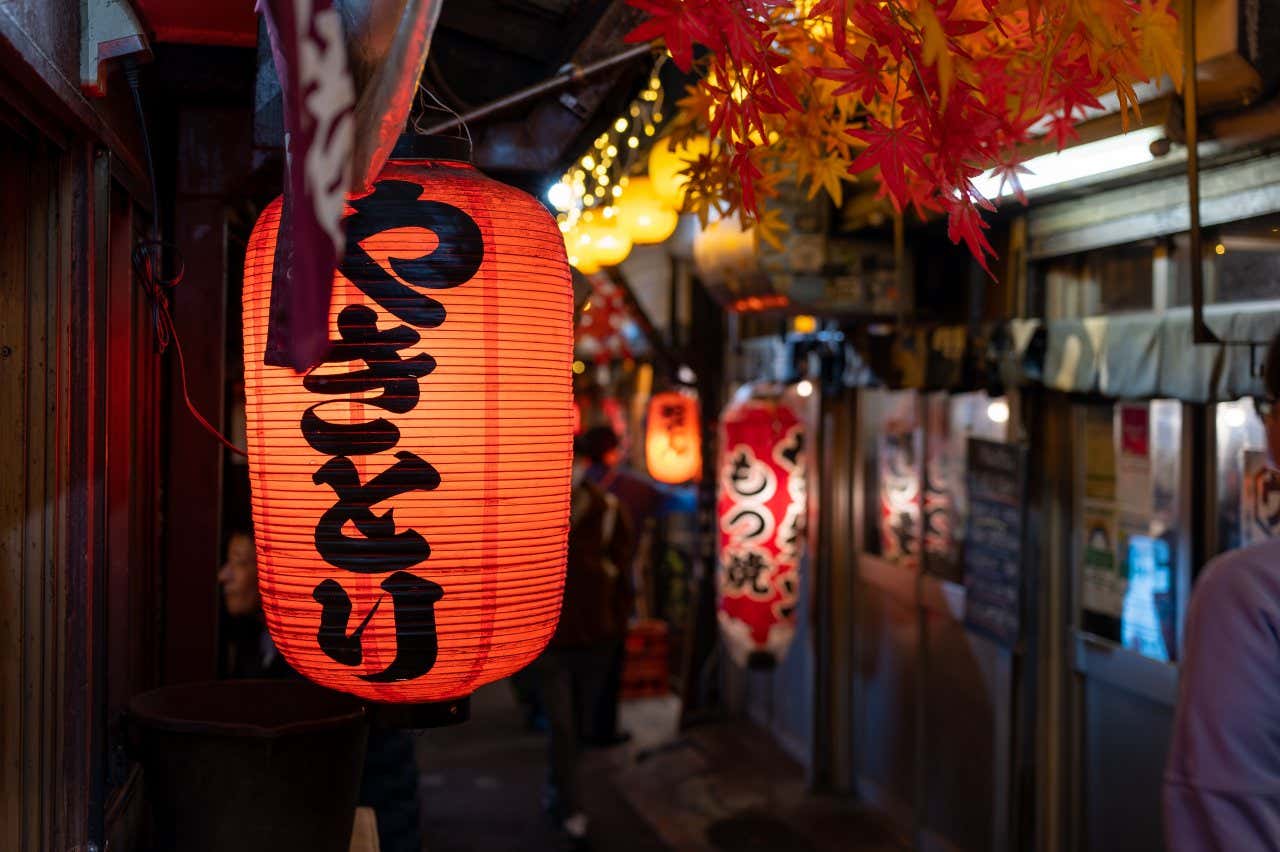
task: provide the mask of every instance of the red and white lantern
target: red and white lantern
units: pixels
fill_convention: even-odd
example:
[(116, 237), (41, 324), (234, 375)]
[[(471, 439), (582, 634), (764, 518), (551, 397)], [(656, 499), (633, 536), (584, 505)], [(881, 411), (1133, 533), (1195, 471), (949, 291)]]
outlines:
[(740, 665), (767, 667), (782, 659), (794, 635), (807, 514), (804, 423), (798, 412), (779, 397), (732, 402), (722, 415), (718, 508), (719, 534), (718, 616), (723, 637), (732, 658)]

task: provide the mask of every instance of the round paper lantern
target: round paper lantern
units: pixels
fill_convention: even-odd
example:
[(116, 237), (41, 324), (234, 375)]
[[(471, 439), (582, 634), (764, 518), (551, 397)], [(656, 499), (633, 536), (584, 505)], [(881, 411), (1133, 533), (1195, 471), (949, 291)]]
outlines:
[(690, 163), (711, 151), (710, 139), (704, 137), (693, 137), (672, 149), (667, 139), (660, 139), (650, 150), (648, 161), (648, 175), (654, 192), (663, 202), (673, 209), (680, 210), (684, 206), (685, 185), (689, 179), (681, 173), (688, 169)]
[(585, 275), (591, 275), (599, 271), (600, 263), (596, 260), (590, 237), (585, 236), (579, 223), (564, 232), (563, 238), (566, 249), (568, 262), (575, 268)]
[(572, 294), (561, 234), (544, 208), (532, 198), (484, 176), (469, 165), (450, 161), (392, 160), (368, 193), (347, 202), (347, 249), (335, 277), (330, 314), (331, 350), (322, 364), (303, 374), (265, 363), (272, 273), (281, 206), (278, 199), (264, 211), (253, 231), (246, 257), (244, 312), (248, 443), (260, 585), (267, 624), (277, 648), (296, 670), (321, 685), (390, 703), (452, 700), (522, 668), (539, 654), (555, 629), (562, 597), (568, 524), (572, 415)]
[(591, 257), (600, 266), (612, 266), (622, 263), (630, 253), (632, 248), (632, 241), (630, 236), (613, 222), (596, 219), (579, 224), (583, 241), (589, 244)]
[(650, 475), (659, 482), (678, 484), (697, 478), (701, 471), (701, 440), (698, 405), (694, 397), (676, 392), (662, 392), (650, 398), (645, 446), (647, 467)]
[(639, 176), (630, 179), (615, 207), (619, 226), (628, 233), (635, 244), (655, 244), (664, 242), (674, 231), (677, 226), (679, 217), (677, 212), (661, 200), (654, 191), (650, 178)]
[(755, 398), (731, 404), (722, 414), (718, 504), (719, 534), (718, 617), (726, 648), (738, 665), (767, 666), (777, 663), (793, 638), (801, 561), (803, 555), (806, 511), (805, 430), (801, 419), (794, 410), (778, 398)]
[(753, 275), (759, 275), (759, 261), (753, 229), (743, 227), (736, 215), (710, 222), (694, 239), (692, 252), (695, 266), (700, 278), (709, 284), (735, 283)]

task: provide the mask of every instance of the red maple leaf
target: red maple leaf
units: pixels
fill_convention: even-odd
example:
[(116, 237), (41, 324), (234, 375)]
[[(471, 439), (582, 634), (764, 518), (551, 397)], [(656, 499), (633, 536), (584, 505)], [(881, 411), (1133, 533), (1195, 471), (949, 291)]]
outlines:
[(887, 60), (881, 55), (873, 44), (868, 44), (861, 58), (851, 53), (841, 54), (846, 63), (845, 67), (826, 68), (822, 67), (813, 67), (809, 69), (810, 73), (820, 78), (832, 80), (843, 83), (833, 94), (842, 95), (860, 91), (859, 96), (863, 103), (870, 104), (877, 94), (887, 94), (887, 88), (882, 77), (882, 72)]
[(1034, 173), (1024, 165), (1018, 156), (1016, 149), (1009, 149), (1003, 153), (1002, 157), (992, 171), (993, 175), (1000, 178), (998, 194), (1003, 194), (1006, 184), (1011, 186), (1016, 196), (1023, 205), (1027, 204), (1027, 197), (1021, 184), (1020, 175), (1029, 175)]
[(965, 192), (950, 204), (948, 219), (948, 236), (955, 245), (963, 240), (971, 254), (989, 276), (994, 278), (987, 261), (987, 256), (995, 257), (996, 253), (983, 231), (990, 227), (982, 218), (972, 198)]
[(702, 41), (706, 34), (696, 13), (700, 4), (678, 0), (629, 0), (630, 4), (651, 16), (631, 30), (624, 39), (628, 43), (649, 42), (659, 38), (665, 43), (677, 67), (686, 74), (692, 70), (692, 46), (695, 41)]
[(924, 161), (927, 146), (906, 124), (890, 127), (871, 117), (866, 129), (850, 129), (845, 132), (858, 139), (868, 143), (868, 147), (861, 152), (850, 165), (849, 173), (857, 174), (879, 166), (881, 181), (899, 210), (908, 198), (907, 185), (907, 168), (919, 175), (927, 175), (929, 171)]
[(830, 15), (833, 27), (832, 31), (836, 50), (841, 53), (845, 51), (847, 39), (848, 4), (851, 0), (820, 0), (810, 11), (808, 19), (812, 20), (824, 15)]
[(1050, 123), (1049, 135), (1053, 137), (1059, 151), (1066, 147), (1071, 141), (1079, 137), (1073, 120), (1066, 111), (1053, 116)]
[(753, 146), (741, 143), (735, 143), (735, 151), (731, 163), (733, 169), (738, 173), (742, 196), (743, 207), (753, 214), (757, 214), (757, 204), (755, 192), (755, 182), (764, 175), (751, 158), (751, 153)]

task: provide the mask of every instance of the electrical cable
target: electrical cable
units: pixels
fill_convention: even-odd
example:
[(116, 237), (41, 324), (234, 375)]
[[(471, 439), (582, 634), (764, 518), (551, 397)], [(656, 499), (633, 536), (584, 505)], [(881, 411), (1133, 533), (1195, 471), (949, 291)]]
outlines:
[[(169, 295), (183, 280), (185, 266), (176, 247), (163, 242), (160, 237), (160, 212), (158, 188), (148, 127), (142, 102), (138, 66), (131, 56), (125, 59), (124, 70), (138, 116), (153, 203), (150, 239), (138, 240), (131, 255), (132, 268), (151, 304), (152, 321), (156, 337), (156, 353), (162, 355), (172, 341), (176, 355), (183, 398), (186, 406), (195, 420), (227, 449), (242, 456), (247, 456), (246, 452), (232, 443), (199, 412), (189, 395), (185, 363), (180, 340), (169, 310)], [(168, 245), (177, 269), (172, 277), (165, 279), (161, 267), (161, 252)]]

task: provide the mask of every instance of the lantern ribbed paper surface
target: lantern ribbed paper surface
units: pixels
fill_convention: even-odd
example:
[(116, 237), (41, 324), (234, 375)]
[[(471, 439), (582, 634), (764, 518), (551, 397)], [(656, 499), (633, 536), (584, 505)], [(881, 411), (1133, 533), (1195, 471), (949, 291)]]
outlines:
[(698, 477), (701, 471), (701, 436), (697, 401), (692, 397), (676, 392), (664, 392), (652, 396), (649, 404), (645, 447), (648, 472), (655, 480), (670, 484), (684, 483)]
[(246, 257), (244, 312), (248, 439), (260, 586), (270, 634), (289, 664), (316, 683), (379, 701), (420, 702), (454, 699), (520, 669), (538, 655), (555, 629), (563, 590), (571, 465), (573, 305), (563, 240), (552, 218), (537, 201), (458, 162), (391, 161), (368, 195), (348, 201), (348, 248), (336, 276), (330, 315), (332, 348), (326, 362), (305, 374), (263, 363), (280, 200), (267, 207), (254, 229)]
[(738, 665), (768, 665), (782, 658), (793, 637), (806, 519), (805, 431), (800, 417), (784, 403), (771, 399), (753, 399), (730, 405), (722, 415), (718, 507), (719, 529), (718, 617), (727, 649)]

